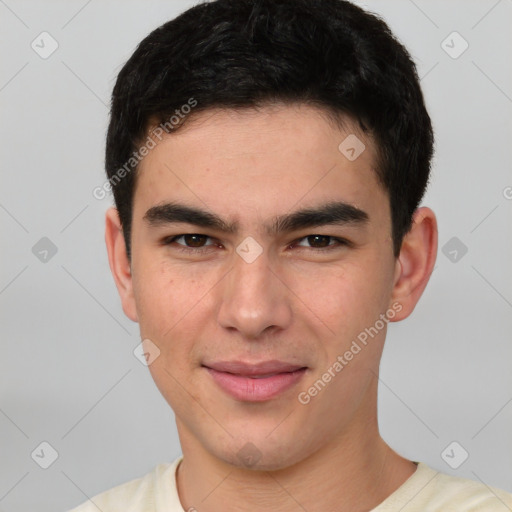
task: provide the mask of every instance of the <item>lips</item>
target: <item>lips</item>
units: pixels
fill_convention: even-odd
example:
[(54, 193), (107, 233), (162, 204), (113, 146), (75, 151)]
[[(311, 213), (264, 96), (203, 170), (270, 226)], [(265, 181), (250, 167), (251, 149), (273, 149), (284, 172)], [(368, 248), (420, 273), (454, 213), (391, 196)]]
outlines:
[(260, 402), (272, 399), (288, 390), (300, 381), (308, 368), (280, 361), (273, 360), (253, 364), (237, 361), (224, 361), (208, 363), (203, 365), (218, 386), (226, 393), (239, 401)]
[(229, 361), (215, 362), (203, 365), (217, 371), (257, 378), (267, 375), (292, 372), (303, 368), (299, 365), (294, 365), (284, 362), (273, 360), (252, 364), (246, 363), (239, 361)]

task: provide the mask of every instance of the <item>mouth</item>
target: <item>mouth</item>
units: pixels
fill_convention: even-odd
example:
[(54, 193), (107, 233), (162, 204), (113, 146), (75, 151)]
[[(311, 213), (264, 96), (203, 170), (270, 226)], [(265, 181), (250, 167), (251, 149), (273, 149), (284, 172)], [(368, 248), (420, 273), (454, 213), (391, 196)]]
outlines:
[(303, 377), (308, 367), (306, 367), (273, 360), (255, 364), (250, 364), (239, 361), (226, 361), (210, 363), (203, 365), (216, 384), (226, 393), (237, 400), (245, 402), (263, 402), (277, 397), (297, 384)]

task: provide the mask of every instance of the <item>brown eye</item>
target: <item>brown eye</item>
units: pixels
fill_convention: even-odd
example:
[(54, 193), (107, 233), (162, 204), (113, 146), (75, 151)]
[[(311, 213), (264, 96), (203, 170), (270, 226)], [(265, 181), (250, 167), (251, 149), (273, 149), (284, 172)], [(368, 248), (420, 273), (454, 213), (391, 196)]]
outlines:
[[(300, 240), (297, 245), (301, 247), (308, 247), (317, 249), (321, 249), (332, 246), (331, 242), (333, 239), (333, 237), (325, 235), (309, 235)], [(302, 242), (306, 242), (305, 244)]]
[(316, 250), (320, 251), (325, 250), (325, 251), (333, 249), (340, 248), (344, 246), (351, 246), (350, 242), (344, 239), (326, 235), (314, 234), (306, 236), (294, 243), (294, 246), (301, 248)]
[(206, 235), (196, 234), (186, 234), (188, 235), (183, 235), (183, 239), (184, 239), (186, 245), (190, 247), (202, 247), (205, 243), (208, 238)]
[[(201, 234), (182, 234), (165, 239), (164, 244), (166, 245), (170, 245), (174, 244), (186, 249), (187, 248), (193, 249), (194, 248), (202, 248), (214, 245), (209, 236)], [(209, 241), (210, 239), (210, 243), (206, 243)]]
[(330, 236), (318, 235), (311, 235), (307, 237), (307, 240), (310, 245), (311, 246), (315, 248), (322, 248), (326, 247), (330, 245), (331, 238)]

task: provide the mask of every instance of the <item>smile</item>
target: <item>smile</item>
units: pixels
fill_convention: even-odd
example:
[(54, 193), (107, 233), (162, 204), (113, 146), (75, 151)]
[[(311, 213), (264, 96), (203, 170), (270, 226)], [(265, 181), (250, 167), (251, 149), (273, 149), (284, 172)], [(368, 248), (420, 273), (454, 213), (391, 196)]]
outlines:
[(262, 402), (274, 398), (288, 390), (299, 382), (303, 377), (307, 368), (276, 361), (270, 361), (254, 365), (234, 361), (236, 362), (222, 362), (203, 365), (218, 386), (231, 397), (240, 401), (255, 402)]

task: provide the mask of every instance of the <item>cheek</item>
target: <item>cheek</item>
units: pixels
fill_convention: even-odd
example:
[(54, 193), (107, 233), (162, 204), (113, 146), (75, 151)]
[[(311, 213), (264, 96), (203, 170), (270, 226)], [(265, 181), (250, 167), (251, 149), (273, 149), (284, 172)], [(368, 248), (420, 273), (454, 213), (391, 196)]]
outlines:
[(310, 316), (329, 330), (331, 335), (337, 340), (349, 340), (367, 326), (373, 324), (381, 312), (386, 309), (388, 289), (387, 281), (383, 276), (383, 269), (377, 264), (370, 265), (367, 261), (360, 260), (356, 263), (352, 262), (341, 265), (322, 266), (299, 269), (294, 269), (294, 279), (290, 280), (291, 288), (302, 301), (310, 312)]
[(184, 276), (184, 272), (176, 268), (172, 269), (164, 262), (156, 265), (147, 264), (139, 274), (134, 287), (138, 308), (141, 337), (151, 339), (160, 350), (159, 356), (148, 368), (157, 387), (174, 410), (183, 412), (190, 404), (190, 400), (199, 399), (191, 382), (190, 368), (195, 365), (194, 352), (194, 342), (201, 337), (201, 330), (205, 324), (202, 314), (205, 304), (205, 295), (210, 287), (208, 279), (199, 280), (195, 275)]
[(159, 339), (167, 337), (181, 322), (200, 300), (205, 291), (207, 283), (196, 273), (191, 274), (186, 270), (176, 267), (172, 268), (164, 259), (159, 262), (152, 261), (155, 256), (142, 259), (136, 271), (134, 281), (134, 291), (141, 330), (141, 334), (152, 335)]
[[(141, 337), (150, 339), (160, 348), (160, 356), (154, 370), (155, 381), (168, 381), (170, 377), (165, 372), (169, 372), (181, 381), (190, 378), (190, 368), (195, 367), (200, 359), (198, 352), (197, 340), (208, 339), (208, 331), (211, 327), (213, 318), (213, 291), (220, 278), (216, 272), (208, 272), (199, 265), (170, 265), (164, 260), (154, 263), (149, 259), (147, 265), (141, 265), (134, 286), (140, 327)], [(170, 381), (166, 385), (173, 385)]]
[(176, 292), (176, 287), (175, 280), (159, 271), (154, 266), (141, 264), (137, 269), (134, 275), (134, 292), (142, 337), (159, 338), (165, 329), (165, 324), (172, 320), (175, 313), (175, 308), (171, 308), (171, 304), (177, 304), (173, 297)]

